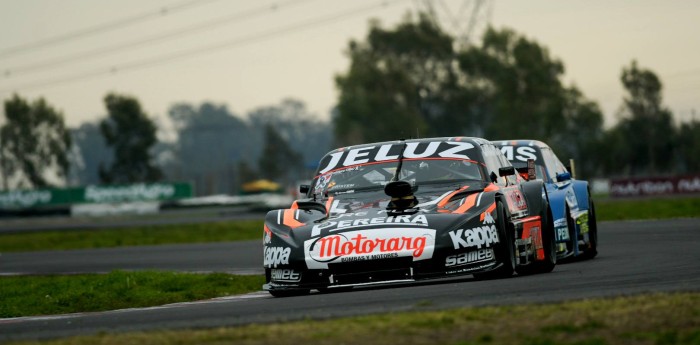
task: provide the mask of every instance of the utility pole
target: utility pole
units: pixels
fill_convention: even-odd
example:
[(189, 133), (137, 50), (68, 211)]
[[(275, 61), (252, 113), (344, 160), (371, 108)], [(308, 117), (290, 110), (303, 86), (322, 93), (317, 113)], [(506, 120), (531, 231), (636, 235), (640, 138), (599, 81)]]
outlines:
[(427, 14), (433, 23), (439, 26), (454, 37), (459, 47), (462, 48), (469, 46), (472, 42), (473, 37), (481, 32), (490, 24), (493, 8), (493, 0), (463, 0), (455, 6), (455, 3), (450, 4), (448, 0), (424, 0), (416, 2), (417, 11), (422, 12)]

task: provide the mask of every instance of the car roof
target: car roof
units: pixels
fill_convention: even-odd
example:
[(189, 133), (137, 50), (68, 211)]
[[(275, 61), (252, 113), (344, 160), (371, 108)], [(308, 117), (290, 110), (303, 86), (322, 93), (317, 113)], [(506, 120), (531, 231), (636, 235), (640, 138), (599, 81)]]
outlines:
[(541, 141), (530, 139), (508, 139), (506, 140), (494, 140), (490, 141), (495, 145), (500, 147), (501, 146), (534, 146), (541, 149), (550, 147), (548, 145)]
[(370, 146), (375, 146), (389, 144), (396, 144), (416, 142), (422, 143), (423, 142), (448, 141), (470, 142), (477, 146), (482, 144), (489, 143), (489, 141), (485, 139), (476, 137), (471, 137), (458, 136), (454, 137), (434, 137), (430, 138), (410, 139), (406, 139), (390, 141), (378, 142), (361, 144), (336, 148), (328, 153), (338, 152), (336, 151), (346, 150)]

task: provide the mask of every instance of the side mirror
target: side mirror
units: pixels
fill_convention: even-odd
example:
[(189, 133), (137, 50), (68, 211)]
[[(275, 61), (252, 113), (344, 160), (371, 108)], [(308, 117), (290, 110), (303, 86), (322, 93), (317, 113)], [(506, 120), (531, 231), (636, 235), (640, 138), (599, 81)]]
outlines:
[(560, 173), (556, 174), (556, 181), (558, 182), (562, 182), (566, 181), (571, 180), (571, 174), (568, 172), (563, 172), (565, 173)]
[(503, 167), (499, 168), (499, 174), (501, 177), (506, 176), (510, 176), (515, 174), (515, 168), (512, 166), (508, 166), (510, 167)]
[(303, 184), (299, 186), (299, 192), (305, 195), (308, 194), (308, 193), (310, 189), (310, 185)]

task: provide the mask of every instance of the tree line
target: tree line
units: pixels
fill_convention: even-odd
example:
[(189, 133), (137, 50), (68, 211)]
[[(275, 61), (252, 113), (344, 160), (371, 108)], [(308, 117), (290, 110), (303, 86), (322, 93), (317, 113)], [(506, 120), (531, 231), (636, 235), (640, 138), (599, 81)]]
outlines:
[(244, 116), (231, 112), (225, 105), (177, 103), (169, 108), (168, 117), (176, 132), (176, 140), (158, 139), (159, 123), (143, 111), (136, 97), (111, 93), (104, 98), (106, 117), (70, 130), (65, 126), (63, 114), (41, 99), (31, 102), (16, 95), (4, 102), (5, 120), (0, 129), (0, 177), (3, 189), (47, 187), (62, 181), (72, 184), (121, 183), (163, 181), (192, 181), (199, 195), (238, 192), (241, 184), (264, 177), (287, 185), (310, 177), (317, 161), (332, 147), (403, 138), (442, 136), (477, 136), (492, 139), (535, 139), (548, 143), (562, 159), (575, 158), (578, 172), (584, 178), (603, 176), (628, 176), (695, 173), (700, 171), (700, 123), (696, 120), (676, 125), (671, 111), (663, 105), (661, 81), (653, 71), (640, 67), (635, 60), (621, 69), (620, 82), (625, 91), (615, 125), (605, 130), (601, 109), (574, 85), (563, 83), (564, 64), (550, 53), (546, 47), (510, 29), (487, 29), (478, 45), (462, 47), (427, 16), (419, 14), (415, 19), (408, 17), (394, 28), (385, 29), (373, 21), (366, 39), (348, 44), (349, 69), (335, 78), (339, 98), (329, 123), (316, 119), (301, 101), (288, 99), (279, 104), (255, 109)]

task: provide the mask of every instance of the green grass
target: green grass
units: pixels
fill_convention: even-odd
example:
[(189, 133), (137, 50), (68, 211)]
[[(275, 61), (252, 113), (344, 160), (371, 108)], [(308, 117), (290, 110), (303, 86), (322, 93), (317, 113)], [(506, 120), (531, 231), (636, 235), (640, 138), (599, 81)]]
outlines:
[(263, 220), (258, 220), (208, 223), (168, 225), (156, 225), (108, 229), (86, 230), (69, 230), (4, 234), (0, 235), (0, 252), (81, 249), (116, 247), (122, 246), (191, 243), (249, 240), (262, 238)]
[[(263, 220), (252, 220), (250, 221), (235, 221), (211, 223), (143, 226), (111, 229), (87, 230), (71, 230), (4, 234), (0, 234), (0, 252), (82, 249), (145, 245), (251, 240), (262, 238)], [(700, 198), (685, 197), (676, 199), (668, 198), (624, 200), (596, 200), (597, 221), (676, 218), (683, 217), (700, 217)]]
[(690, 217), (700, 217), (700, 198), (694, 197), (681, 197), (677, 198), (662, 198), (648, 199), (616, 200), (612, 199), (596, 201), (597, 221), (624, 220), (662, 219)]
[[(473, 345), (477, 344), (550, 345), (560, 344), (569, 345), (640, 344), (656, 345), (687, 344), (700, 344), (700, 293), (678, 293), (645, 295), (607, 299), (595, 299), (553, 304), (470, 308), (443, 311), (407, 312), (325, 320), (311, 320), (265, 325), (256, 324), (247, 326), (209, 329), (161, 331), (115, 334), (103, 333), (97, 335), (74, 337), (44, 342), (40, 344), (183, 344), (274, 344), (278, 345), (319, 344), (335, 345), (340, 344), (426, 344)], [(34, 344), (39, 342), (23, 342), (23, 344)]]
[(108, 274), (95, 274), (60, 276), (34, 276), (0, 277), (0, 318), (11, 317), (111, 310), (126, 308), (154, 306), (178, 302), (191, 301), (246, 293), (260, 290), (264, 280), (264, 276), (239, 276), (220, 273), (206, 274), (180, 273), (149, 271), (131, 272), (115, 271)]

